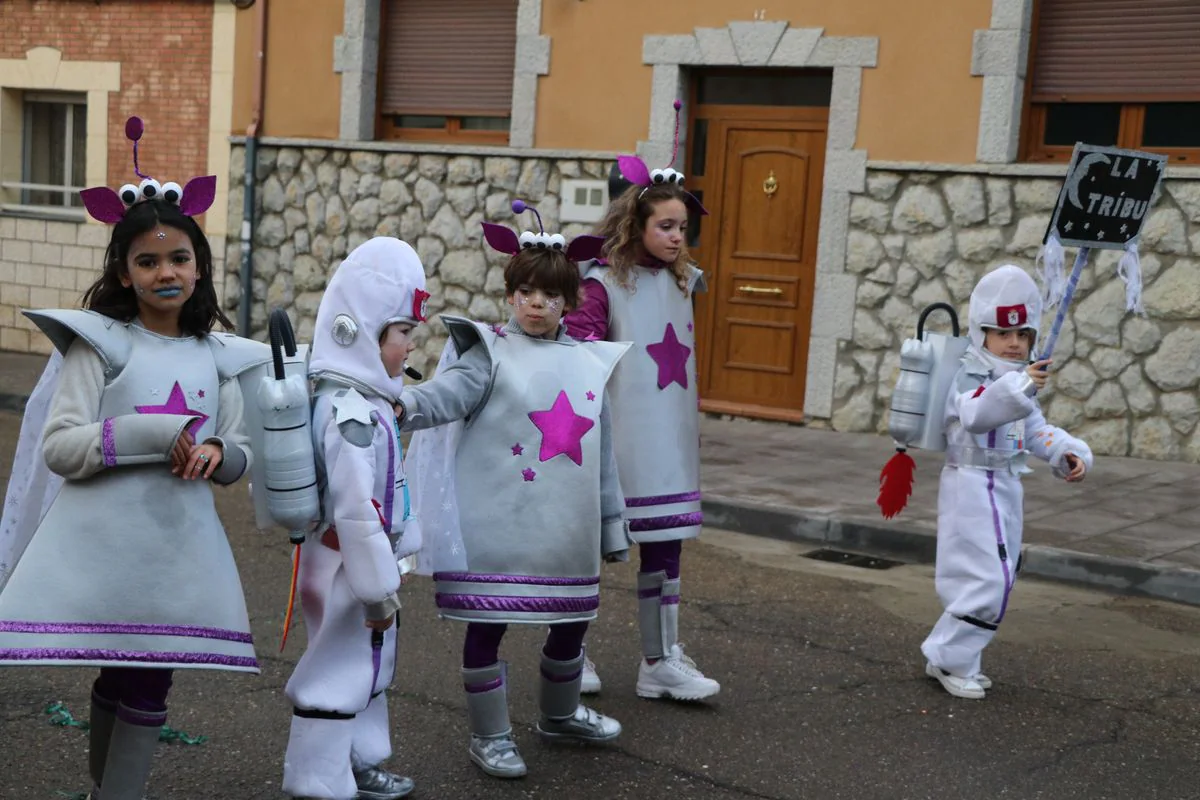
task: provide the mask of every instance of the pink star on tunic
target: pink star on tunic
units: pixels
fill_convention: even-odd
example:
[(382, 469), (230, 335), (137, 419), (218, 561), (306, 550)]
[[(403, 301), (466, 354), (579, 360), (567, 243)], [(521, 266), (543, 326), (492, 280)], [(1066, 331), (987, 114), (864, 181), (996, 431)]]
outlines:
[(687, 328), (690, 332), (694, 330), (694, 325), (692, 322), (688, 322), (687, 327)]
[(533, 411), (527, 415), (543, 435), (538, 460), (545, 462), (557, 455), (563, 454), (582, 467), (582, 437), (596, 424), (593, 420), (575, 413), (565, 391), (560, 391), (551, 409), (543, 411)]
[(521, 472), (525, 482), (532, 482), (536, 476), (536, 472), (530, 468), (526, 468)]
[(520, 443), (516, 443), (511, 448), (513, 456), (519, 456), (523, 454), (524, 448)]
[(208, 419), (208, 415), (188, 407), (184, 392), (177, 380), (172, 389), (167, 402), (162, 405), (134, 406), (138, 414), (165, 414), (195, 416), (200, 418), (187, 426), (187, 430), (194, 436), (199, 429)]
[(586, 394), (586, 398), (590, 401), (594, 401), (596, 396), (594, 392), (590, 391), (589, 390)]
[(688, 385), (687, 380), (686, 365), (691, 349), (679, 341), (672, 323), (668, 323), (665, 330), (664, 339), (659, 343), (647, 345), (646, 349), (658, 366), (658, 377), (657, 382), (660, 389), (666, 389), (673, 381), (686, 389)]
[(205, 398), (205, 390), (202, 389), (198, 391), (198, 397), (202, 399)]

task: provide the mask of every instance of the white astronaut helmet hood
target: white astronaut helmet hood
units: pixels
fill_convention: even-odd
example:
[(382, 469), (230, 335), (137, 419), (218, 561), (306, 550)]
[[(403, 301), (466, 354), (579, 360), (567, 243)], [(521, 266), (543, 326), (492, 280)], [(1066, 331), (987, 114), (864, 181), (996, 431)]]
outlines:
[(1002, 331), (1028, 329), (1034, 331), (1034, 340), (1031, 346), (1031, 358), (1036, 347), (1042, 311), (1041, 293), (1035, 281), (1021, 268), (1012, 264), (1001, 266), (982, 277), (975, 287), (970, 297), (968, 316), (969, 336), (974, 349), (983, 355), (989, 355), (984, 346), (985, 330), (990, 328)]
[(398, 398), (402, 392), (403, 376), (389, 377), (381, 358), (380, 336), (389, 324), (405, 322), (415, 325), (426, 320), (426, 308), (429, 295), (425, 290), (425, 272), (419, 257), (410, 244), (391, 237), (375, 237), (355, 248), (339, 266), (327, 286), (318, 310), (309, 364), (310, 377), (341, 379), (360, 389), (390, 399)]

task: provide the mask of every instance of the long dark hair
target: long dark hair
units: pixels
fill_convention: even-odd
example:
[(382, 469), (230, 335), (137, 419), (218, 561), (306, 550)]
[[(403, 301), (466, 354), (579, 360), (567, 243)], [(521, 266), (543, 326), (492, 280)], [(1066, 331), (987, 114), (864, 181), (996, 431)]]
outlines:
[(181, 309), (179, 324), (184, 335), (201, 337), (209, 333), (216, 322), (220, 322), (228, 331), (235, 327), (220, 308), (213, 281), (212, 253), (206, 237), (195, 220), (184, 214), (174, 204), (158, 199), (138, 203), (128, 210), (122, 220), (114, 226), (105, 254), (103, 275), (84, 293), (83, 307), (120, 321), (129, 322), (137, 317), (139, 309), (135, 290), (121, 284), (120, 278), (128, 272), (129, 252), (134, 239), (160, 225), (175, 228), (187, 234), (194, 250), (197, 269), (197, 280), (193, 293)]

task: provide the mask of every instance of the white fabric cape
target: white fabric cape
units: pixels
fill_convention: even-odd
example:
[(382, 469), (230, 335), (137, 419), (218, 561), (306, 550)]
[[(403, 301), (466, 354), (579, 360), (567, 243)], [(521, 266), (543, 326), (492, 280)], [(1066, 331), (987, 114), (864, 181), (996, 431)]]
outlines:
[[(466, 555), (460, 527), (455, 479), (455, 463), (457, 450), (465, 425), (465, 421), (459, 420), (448, 424), (415, 432), (410, 441), (405, 463), (405, 469), (409, 483), (413, 516), (419, 521), (423, 537), (423, 545), (417, 559), (416, 574), (429, 576), (436, 572), (465, 572), (467, 568)], [(441, 373), (458, 359), (453, 340), (448, 339), (434, 376)]]
[(63, 356), (55, 350), (26, 404), (0, 523), (0, 592), (2, 590), (65, 480), (48, 469), (42, 454), (43, 434), (50, 407), (60, 381)]

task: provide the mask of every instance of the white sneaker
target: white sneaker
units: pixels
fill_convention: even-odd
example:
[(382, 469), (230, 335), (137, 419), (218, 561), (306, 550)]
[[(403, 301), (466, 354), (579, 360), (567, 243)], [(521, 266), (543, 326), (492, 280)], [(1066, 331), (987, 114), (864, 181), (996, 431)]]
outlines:
[(720, 683), (704, 676), (691, 658), (686, 656), (681, 645), (675, 644), (665, 657), (650, 665), (644, 658), (640, 664), (636, 692), (639, 697), (656, 699), (664, 697), (679, 700), (700, 700), (716, 695), (720, 690)]
[(992, 680), (986, 675), (982, 673), (979, 673), (973, 676), (973, 680), (981, 686), (984, 690), (988, 690), (992, 688), (993, 684)]
[(986, 695), (984, 688), (975, 678), (964, 678), (952, 675), (927, 661), (926, 674), (939, 681), (944, 689), (953, 696), (965, 699), (984, 699)]
[(602, 686), (601, 681), (595, 669), (595, 665), (586, 655), (582, 673), (580, 693), (586, 695), (600, 694)]

